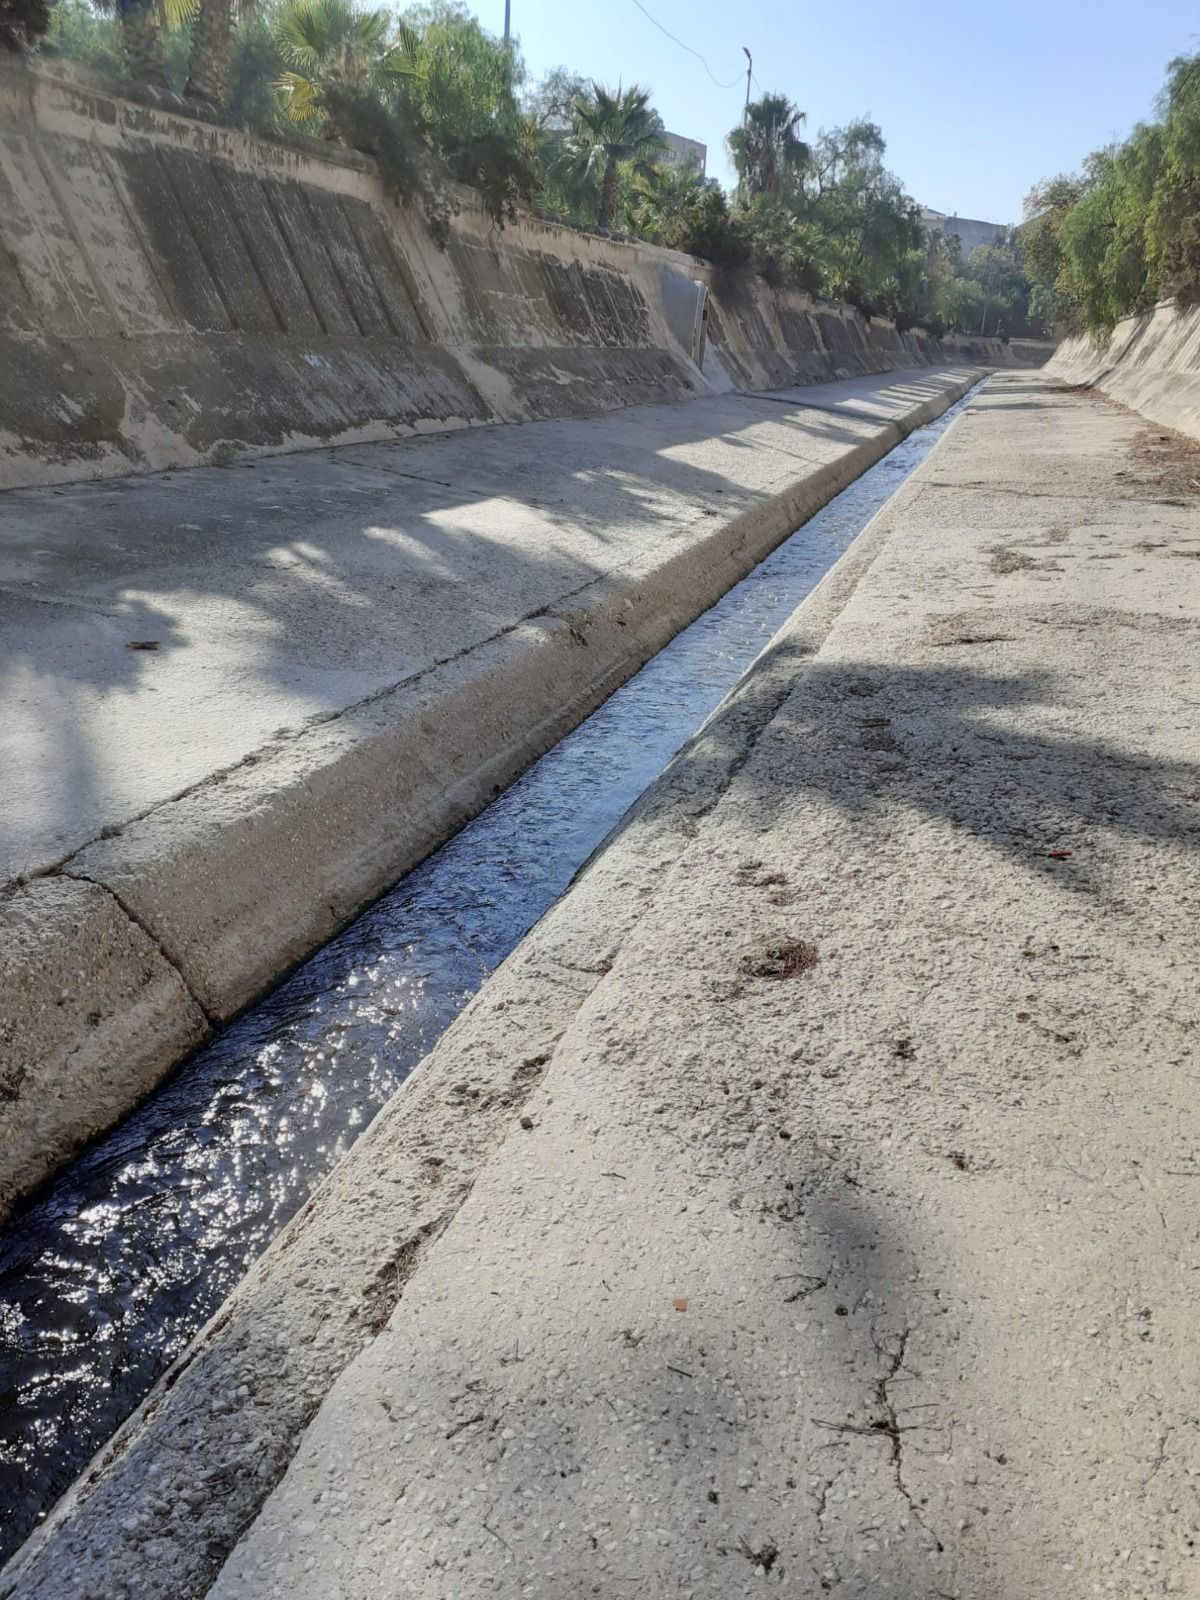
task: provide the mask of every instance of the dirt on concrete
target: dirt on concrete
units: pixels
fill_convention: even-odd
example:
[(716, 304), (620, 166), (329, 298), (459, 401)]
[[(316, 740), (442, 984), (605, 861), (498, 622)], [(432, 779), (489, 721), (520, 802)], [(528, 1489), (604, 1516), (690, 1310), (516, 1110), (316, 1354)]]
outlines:
[(1130, 444), (1128, 454), (1137, 485), (1155, 498), (1164, 501), (1177, 500), (1186, 504), (1200, 495), (1200, 443), (1181, 433), (1155, 426), (1146, 426)]

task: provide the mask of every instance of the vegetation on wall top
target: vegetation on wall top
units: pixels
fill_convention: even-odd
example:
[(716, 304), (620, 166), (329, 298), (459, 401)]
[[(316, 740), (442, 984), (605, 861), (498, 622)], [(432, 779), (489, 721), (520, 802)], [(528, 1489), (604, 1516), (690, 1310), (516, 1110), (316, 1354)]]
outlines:
[(1052, 178), (1030, 192), (1023, 225), (963, 257), (957, 238), (924, 226), (919, 209), (887, 166), (883, 130), (863, 118), (810, 135), (803, 110), (782, 92), (763, 93), (728, 136), (727, 150), (738, 179), (732, 193), (694, 167), (669, 161), (662, 122), (642, 84), (602, 85), (560, 66), (530, 85), (519, 47), (491, 36), (457, 0), (425, 0), (398, 13), (339, 0), (59, 0), (0, 0), (0, 45), (41, 48), (81, 60), (113, 78), (207, 102), (233, 122), (267, 130), (286, 126), (369, 153), (394, 194), (422, 206), (438, 238), (447, 236), (454, 182), (473, 186), (500, 227), (524, 205), (569, 222), (627, 234), (702, 257), (723, 269), (753, 269), (771, 283), (848, 301), (862, 312), (931, 331), (1013, 336), (1089, 329), (1101, 336), (1121, 317), (1172, 293), (1185, 305), (1200, 302), (1200, 56), (1172, 64), (1158, 120), (1089, 158), (1081, 175)]
[(1200, 304), (1200, 54), (1171, 62), (1155, 121), (1138, 125), (1126, 139), (1089, 155), (1080, 174), (1061, 174), (1035, 186), (1027, 198), (1020, 240), (1038, 288), (1039, 308), (1061, 331), (1086, 331), (1103, 340), (1122, 317), (1149, 309), (1160, 299), (1173, 296), (1184, 309)]

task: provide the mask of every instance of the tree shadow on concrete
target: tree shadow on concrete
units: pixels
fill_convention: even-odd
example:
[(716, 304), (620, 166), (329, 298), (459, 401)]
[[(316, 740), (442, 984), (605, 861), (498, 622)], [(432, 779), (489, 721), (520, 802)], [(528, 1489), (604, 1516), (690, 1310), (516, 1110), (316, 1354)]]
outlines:
[[(613, 1120), (634, 1101), (676, 1128), (680, 1150), (661, 1165), (661, 1189), (622, 1224), (633, 1236), (609, 1268), (545, 1224), (548, 1271), (528, 1281), (514, 1258), (512, 1307), (501, 1296), (487, 1309), (498, 1352), (524, 1349), (536, 1381), (505, 1377), (492, 1411), (487, 1384), (463, 1395), (463, 1415), (480, 1410), (482, 1428), (438, 1468), (450, 1504), (457, 1485), (523, 1473), (533, 1495), (528, 1521), (505, 1489), (455, 1531), (477, 1542), (503, 1593), (624, 1600), (669, 1569), (675, 1594), (859, 1592), (883, 1600), (929, 1600), (938, 1595), (1027, 1600), (1030, 1565), (1042, 1561), (1050, 1584), (1074, 1556), (1073, 1531), (1035, 1448), (1007, 1458), (1022, 1425), (1011, 1396), (955, 1388), (970, 1373), (971, 1319), (1023, 1314), (972, 1299), (979, 1286), (914, 1212), (933, 1180), (917, 1090), (910, 1093), (916, 1136), (884, 1159), (897, 1102), (871, 1113), (844, 1083), (816, 1084), (806, 1126), (784, 1097), (774, 1113), (784, 1135), (772, 1148), (738, 1135), (773, 1116), (762, 1104), (782, 1066), (779, 1031), (764, 1035), (730, 992), (711, 1001), (725, 1020), (715, 1029), (691, 1012), (697, 985), (662, 969), (626, 970), (625, 1006), (599, 1000), (572, 1028), (569, 1067), (592, 1082), (614, 1063)], [(846, 875), (872, 860), (875, 811), (900, 812), (940, 831), (928, 870), (944, 870), (959, 836), (1003, 857), (1016, 911), (1043, 877), (1062, 906), (1095, 922), (1120, 913), (1111, 849), (1133, 844), (1196, 854), (1200, 847), (1200, 762), (1145, 755), (1130, 741), (1095, 737), (1078, 684), (1061, 672), (979, 667), (980, 643), (946, 666), (817, 661), (783, 641), (681, 755), (661, 783), (684, 848), (715, 803), (729, 807), (742, 846), (761, 836), (780, 841), (803, 809), (833, 816), (828, 859), (815, 864), (843, 896), (870, 897), (872, 884)], [(632, 1321), (617, 1273), (661, 1242), (679, 1266)], [(441, 1390), (458, 1354), (426, 1345), (414, 1370), (399, 1353), (397, 1409)], [(892, 953), (893, 927), (880, 922), (871, 962), (902, 1008), (921, 998)], [(571, 1186), (539, 1171), (537, 1217), (566, 1221)], [(588, 1285), (577, 1326), (564, 1328), (557, 1292), (568, 1266)], [(713, 941), (681, 940), (669, 960), (707, 972)], [(500, 1467), (491, 1442), (502, 1425), (516, 1430), (516, 1466)], [(478, 1356), (486, 1318), (465, 1308), (461, 1344)], [(1018, 1085), (998, 1052), (989, 1093), (1000, 1098)], [(616, 830), (617, 839), (657, 806), (653, 791)], [(700, 840), (706, 860), (732, 849), (713, 828)], [(803, 995), (778, 1007), (795, 1009), (794, 1043), (804, 1035)], [(581, 1149), (599, 1111), (575, 1116)], [(970, 1076), (927, 1093), (969, 1094)], [(388, 1335), (408, 1349), (403, 1310)], [(939, 1166), (957, 1173), (966, 1158), (943, 1151)], [(1123, 626), (1110, 614), (1091, 618), (1097, 630)], [(1050, 1056), (1064, 1041), (1044, 1040), (1030, 1053)], [(654, 1015), (674, 1015), (674, 1044)], [(897, 1051), (897, 1083), (911, 1070)], [(727, 926), (714, 900), (712, 930)], [(696, 909), (682, 890), (679, 917)]]
[[(968, 629), (957, 643), (958, 617), (931, 624), (932, 641), (960, 657), (954, 664), (905, 666), (815, 661), (784, 638), (772, 646), (728, 703), (676, 759), (692, 766), (700, 793), (716, 792), (741, 754), (721, 733), (738, 715), (764, 718), (757, 739), (777, 757), (777, 782), (764, 773), (753, 788), (754, 806), (765, 827), (801, 808), (832, 804), (850, 829), (882, 808), (900, 808), (965, 839), (973, 839), (1070, 895), (1106, 896), (1111, 878), (1104, 850), (1089, 853), (1090, 840), (1128, 838), (1200, 854), (1200, 762), (1149, 756), (1137, 748), (1136, 723), (1129, 744), (1092, 735), (1077, 684), (1068, 688), (1064, 674), (1051, 670), (987, 669), (982, 663), (993, 640)], [(1165, 631), (1186, 651), (1198, 630), (1189, 619), (1063, 605), (1030, 606), (1024, 626), (1063, 626), (1069, 640), (1084, 630), (1105, 641), (1114, 630), (1129, 629), (1131, 670), (1135, 648), (1154, 650)], [(1058, 730), (1071, 722), (1080, 734)]]
[[(9, 493), (0, 500), (0, 585), (16, 608), (0, 667), (0, 691), (10, 709), (5, 745), (10, 831), (0, 879), (49, 866), (93, 838), (263, 747), (278, 730), (290, 733), (407, 679), (575, 596), (614, 568), (647, 559), (649, 543), (702, 538), (829, 459), (831, 449), (871, 438), (855, 403), (868, 383), (843, 384), (847, 416), (728, 396), (581, 420), (472, 430), (411, 441), (310, 452), (213, 468)], [(945, 391), (946, 376), (933, 373), (873, 385), (885, 410)], [(130, 651), (136, 641), (154, 642), (154, 651)]]

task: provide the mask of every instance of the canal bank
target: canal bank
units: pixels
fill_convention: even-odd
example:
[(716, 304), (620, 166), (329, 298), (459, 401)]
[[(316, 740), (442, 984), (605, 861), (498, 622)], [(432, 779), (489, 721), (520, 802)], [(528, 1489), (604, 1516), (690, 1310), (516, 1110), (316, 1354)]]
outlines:
[(807, 517), (909, 432), (957, 400), (978, 374), (968, 371), (902, 373), (762, 397), (736, 394), (583, 421), (539, 423), (101, 484), (13, 492), (2, 499), (4, 604), (14, 644), (3, 736), (5, 843), (0, 962), (4, 1102), (0, 1208), (6, 1209), (84, 1142), (120, 1117), (169, 1069), (461, 825)]

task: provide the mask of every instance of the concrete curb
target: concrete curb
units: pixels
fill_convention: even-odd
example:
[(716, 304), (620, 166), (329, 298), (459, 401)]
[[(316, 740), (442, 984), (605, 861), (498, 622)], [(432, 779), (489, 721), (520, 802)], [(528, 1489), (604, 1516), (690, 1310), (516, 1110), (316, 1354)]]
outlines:
[(880, 513), (775, 636), (744, 678), (582, 868), (574, 884), (502, 965), (334, 1171), (0, 1576), (0, 1600), (81, 1600), (93, 1594), (136, 1593), (140, 1600), (185, 1600), (205, 1594), (227, 1555), (285, 1471), (304, 1429), (335, 1379), (385, 1324), (426, 1250), (464, 1203), (481, 1168), (518, 1125), (521, 1107), (537, 1086), (560, 1041), (681, 855), (794, 685), (799, 664), (816, 653), (890, 534)]
[[(68, 858), (56, 877), (33, 880), (0, 903), (0, 1014), (10, 1019), (2, 1041), (16, 1066), (0, 1146), (0, 1216), (72, 1152), (121, 1117), (217, 1024), (231, 1018), (460, 827), (801, 523), (917, 427), (941, 414), (978, 380), (973, 372), (879, 429), (875, 437), (716, 528), (703, 543), (661, 560), (656, 552), (590, 584), (565, 603), (523, 619), (516, 627), (245, 762)], [(105, 935), (101, 960), (91, 922), (65, 907), (64, 880), (104, 892), (104, 916), (125, 927), (123, 936)], [(43, 924), (56, 961), (34, 957), (30, 930)]]

